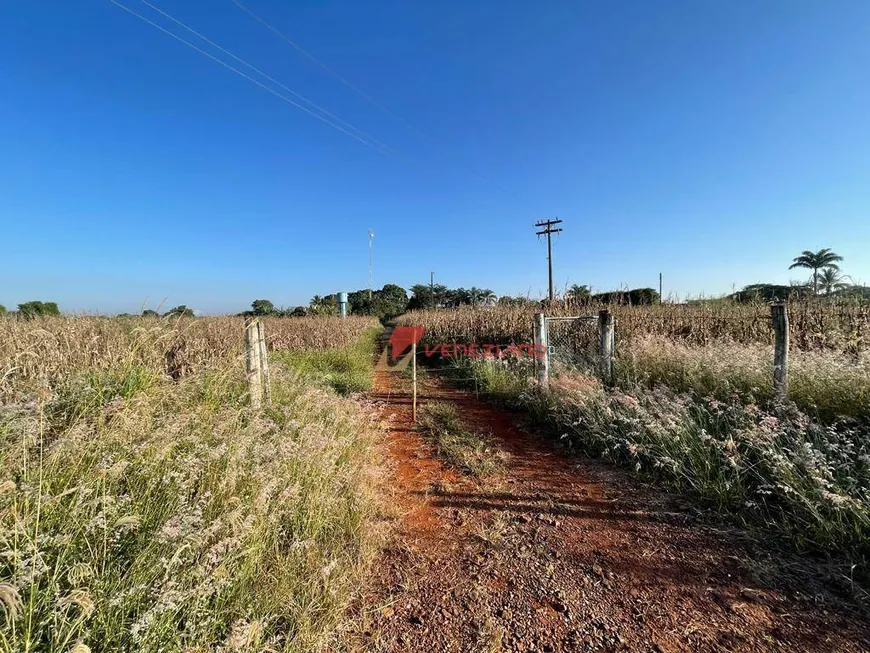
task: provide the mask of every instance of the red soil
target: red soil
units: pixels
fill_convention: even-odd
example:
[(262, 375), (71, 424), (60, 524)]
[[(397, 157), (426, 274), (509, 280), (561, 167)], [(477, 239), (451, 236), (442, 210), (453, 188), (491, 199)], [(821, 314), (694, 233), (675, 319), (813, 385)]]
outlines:
[(454, 402), (469, 427), (491, 433), (495, 443), (507, 453), (503, 471), (479, 481), (445, 467), (410, 421), (409, 382), (399, 374), (378, 371), (373, 396), (388, 430), (388, 458), (393, 461), (391, 498), (400, 515), (395, 540), (377, 563), (375, 584), (366, 600), (374, 616), (363, 638), (368, 649), (390, 651), (544, 651), (617, 650), (648, 651), (733, 650), (870, 650), (867, 615), (845, 597), (837, 596), (805, 560), (770, 549), (734, 529), (702, 522), (688, 505), (607, 464), (565, 454), (549, 439), (518, 429), (513, 415), (429, 376), (421, 383), (420, 406), (432, 400)]

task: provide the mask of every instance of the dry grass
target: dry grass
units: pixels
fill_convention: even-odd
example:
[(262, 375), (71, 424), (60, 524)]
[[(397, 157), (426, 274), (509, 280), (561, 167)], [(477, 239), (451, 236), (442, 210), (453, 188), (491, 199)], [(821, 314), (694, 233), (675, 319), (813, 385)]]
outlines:
[[(679, 391), (714, 397), (727, 402), (736, 394), (750, 401), (773, 401), (773, 347), (759, 344), (711, 343), (706, 346), (695, 346), (656, 336), (638, 337), (625, 348), (617, 359), (616, 369), (620, 386), (631, 387), (639, 382), (647, 386), (664, 384)], [(845, 417), (870, 421), (870, 356), (858, 361), (829, 350), (797, 351), (791, 352), (789, 364), (789, 399), (804, 411), (830, 422)]]
[[(559, 305), (545, 310), (548, 315), (597, 315), (600, 310), (606, 308), (614, 314), (617, 324), (617, 336), (621, 342), (630, 342), (641, 336), (660, 336), (688, 344), (701, 345), (726, 340), (738, 343), (772, 344), (773, 340), (769, 308), (765, 305), (726, 303), (712, 303), (695, 305), (664, 304), (645, 306), (609, 305)], [(400, 323), (426, 326), (425, 343), (459, 342), (532, 344), (533, 338), (533, 314), (543, 309), (531, 307), (497, 306), (477, 309), (414, 311), (400, 318)], [(820, 302), (792, 303), (789, 307), (791, 343), (793, 347), (806, 350), (827, 349), (853, 353), (870, 347), (870, 307), (863, 305)]]
[[(773, 341), (768, 307), (720, 303), (700, 306), (663, 305), (638, 307), (609, 306), (616, 317), (616, 368), (622, 385), (663, 383), (675, 389), (726, 399), (736, 392), (753, 402), (773, 399), (772, 377)], [(817, 303), (793, 304), (789, 307), (792, 350), (790, 360), (790, 397), (802, 409), (829, 422), (841, 417), (870, 419), (870, 357), (864, 335), (870, 323), (870, 310), (866, 306)], [(525, 343), (532, 343), (533, 308), (497, 307), (490, 309), (412, 312), (402, 318), (403, 323), (425, 326), (424, 342)], [(582, 368), (596, 363), (600, 338), (596, 323), (555, 322), (550, 325), (550, 340), (557, 371), (564, 369), (563, 362), (572, 361)], [(562, 307), (548, 311), (548, 315), (571, 314), (595, 314), (599, 307)]]
[[(105, 373), (121, 365), (140, 367), (158, 375), (167, 372), (179, 375), (206, 370), (215, 365), (227, 365), (243, 352), (243, 318), (230, 317), (188, 319), (75, 317), (58, 317), (27, 321), (0, 317), (0, 398), (9, 397), (12, 391), (54, 385), (73, 372)], [(266, 318), (267, 343), (270, 349), (297, 349), (340, 348), (358, 340), (366, 330), (380, 325), (375, 318), (351, 317), (345, 320), (335, 317), (306, 317), (302, 318)]]
[[(279, 364), (273, 367), (273, 407), (259, 414), (247, 406), (241, 348), (241, 321), (229, 318), (177, 321), (84, 318), (4, 323), (0, 358), (5, 369), (0, 431), (0, 651), (70, 651), (79, 643), (94, 650), (331, 650), (340, 637), (345, 608), (358, 588), (375, 548), (372, 464), (378, 430), (370, 413)], [(317, 321), (323, 344), (346, 342), (372, 324)], [(267, 324), (272, 333), (313, 348), (318, 341), (294, 331), (305, 326), (301, 320), (274, 320)], [(167, 355), (178, 344), (186, 368), (176, 381), (166, 373)]]
[[(772, 337), (767, 307), (720, 304), (697, 306), (608, 307), (617, 316), (616, 389), (605, 389), (582, 357), (597, 349), (598, 329), (593, 326), (554, 325), (550, 344), (580, 355), (569, 364), (562, 362), (547, 391), (536, 384), (530, 360), (454, 359), (459, 378), (472, 377), (480, 390), (523, 409), (577, 450), (617, 461), (736, 518), (788, 537), (797, 547), (831, 555), (849, 579), (854, 573), (870, 583), (870, 362), (866, 350), (867, 306), (816, 303), (791, 306), (790, 402), (776, 403), (772, 387)], [(425, 326), (427, 342), (530, 343), (532, 338), (532, 309), (498, 307), (493, 309), (415, 312), (403, 317), (404, 323)], [(598, 307), (553, 309), (549, 314), (594, 314)]]

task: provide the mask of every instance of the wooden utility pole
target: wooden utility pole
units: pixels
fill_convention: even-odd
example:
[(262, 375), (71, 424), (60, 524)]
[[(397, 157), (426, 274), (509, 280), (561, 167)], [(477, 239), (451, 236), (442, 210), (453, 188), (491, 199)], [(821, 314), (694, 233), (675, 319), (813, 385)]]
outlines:
[(659, 276), (659, 294), (660, 302), (664, 301), (663, 300), (662, 289), (662, 274), (660, 271)]
[(549, 283), (549, 300), (552, 304), (554, 300), (553, 270), (552, 261), (552, 256), (551, 235), (562, 231), (562, 228), (553, 228), (554, 225), (562, 223), (562, 219), (550, 220), (549, 219), (536, 222), (535, 227), (544, 227), (541, 231), (536, 232), (537, 236), (547, 235), (548, 257)]

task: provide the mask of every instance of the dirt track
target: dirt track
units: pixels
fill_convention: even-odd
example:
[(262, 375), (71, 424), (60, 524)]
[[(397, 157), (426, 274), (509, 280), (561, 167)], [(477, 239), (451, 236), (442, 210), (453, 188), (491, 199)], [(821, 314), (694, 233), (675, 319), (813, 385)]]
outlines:
[(870, 650), (867, 616), (833, 595), (810, 573), (731, 530), (719, 530), (699, 523), (686, 505), (607, 464), (566, 456), (544, 439), (521, 431), (514, 423), (515, 416), (428, 377), (421, 384), (421, 402), (436, 400), (456, 403), (468, 425), (490, 432), (508, 455), (504, 471), (479, 483), (443, 466), (410, 422), (409, 382), (398, 374), (378, 371), (373, 398), (389, 430), (388, 455), (394, 467), (393, 498), (402, 515), (396, 539), (376, 565), (375, 584), (366, 603), (374, 616), (364, 637), (367, 648), (382, 651), (568, 651), (597, 650), (665, 651), (706, 650), (797, 650), (842, 651)]

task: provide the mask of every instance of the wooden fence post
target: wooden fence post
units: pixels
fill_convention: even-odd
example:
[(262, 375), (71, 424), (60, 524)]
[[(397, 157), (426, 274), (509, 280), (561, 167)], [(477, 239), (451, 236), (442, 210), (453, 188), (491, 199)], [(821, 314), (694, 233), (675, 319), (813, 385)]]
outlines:
[(412, 342), (412, 349), (411, 353), (412, 359), (411, 363), (412, 369), (412, 422), (417, 423), (417, 367), (416, 362), (417, 350), (417, 346), (416, 342)]
[(534, 331), (535, 359), (535, 364), (537, 375), (537, 380), (542, 387), (547, 388), (549, 377), (549, 366), (548, 335), (545, 317), (543, 313), (536, 313), (534, 317), (535, 321)]
[(603, 309), (599, 313), (600, 344), (601, 374), (605, 385), (609, 386), (613, 384), (613, 353), (614, 331), (614, 318), (607, 309)]
[(249, 390), (250, 400), (252, 408), (259, 409), (262, 403), (262, 395), (259, 342), (258, 333), (258, 320), (253, 317), (245, 317), (245, 324), (246, 373)]
[(269, 367), (268, 362), (267, 355), (265, 331), (265, 323), (261, 320), (257, 320), (257, 326), (258, 352), (260, 361), (260, 365), (264, 402), (267, 407), (271, 405), (271, 393)]
[(771, 305), (771, 315), (775, 338), (774, 349), (774, 360), (773, 375), (774, 391), (777, 398), (783, 400), (787, 398), (788, 390), (788, 366), (789, 344), (789, 327), (787, 305), (783, 303)]

